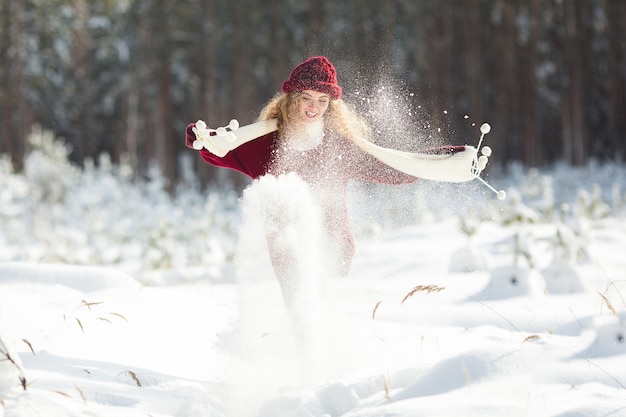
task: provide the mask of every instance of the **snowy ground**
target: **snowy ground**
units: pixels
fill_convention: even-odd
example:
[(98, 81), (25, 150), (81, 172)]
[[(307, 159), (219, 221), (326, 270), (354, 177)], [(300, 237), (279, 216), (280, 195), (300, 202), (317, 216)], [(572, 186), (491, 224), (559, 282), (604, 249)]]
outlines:
[[(422, 220), (397, 227), (374, 227), (354, 222), (359, 234), (357, 255), (349, 277), (329, 283), (323, 296), (315, 299), (322, 311), (318, 325), (305, 330), (319, 342), (315, 350), (304, 355), (296, 349), (276, 281), (261, 268), (255, 279), (235, 278), (232, 260), (213, 261), (206, 268), (177, 266), (135, 273), (128, 263), (113, 266), (42, 262), (19, 254), (6, 233), (0, 243), (0, 351), (0, 414), (9, 417), (40, 416), (158, 416), (363, 417), (386, 416), (559, 416), (626, 416), (626, 279), (626, 221), (623, 216), (623, 197), (608, 183), (606, 177), (602, 189), (620, 197), (604, 206), (590, 192), (570, 201), (573, 223), (562, 224), (532, 189), (538, 177), (514, 181), (524, 199), (536, 203), (531, 208), (515, 202), (515, 191), (483, 219), (464, 218), (467, 234), (462, 232), (456, 215), (441, 216), (422, 210)], [(571, 184), (576, 175), (589, 179), (589, 172), (569, 172), (547, 179)], [(389, 190), (388, 201), (408, 193)], [(385, 213), (376, 224), (383, 225), (393, 214)], [(555, 194), (567, 188), (546, 185)], [(493, 194), (479, 195), (483, 200), (494, 200)], [(4, 195), (4, 203), (19, 201)], [(423, 196), (429, 184), (418, 190)]]

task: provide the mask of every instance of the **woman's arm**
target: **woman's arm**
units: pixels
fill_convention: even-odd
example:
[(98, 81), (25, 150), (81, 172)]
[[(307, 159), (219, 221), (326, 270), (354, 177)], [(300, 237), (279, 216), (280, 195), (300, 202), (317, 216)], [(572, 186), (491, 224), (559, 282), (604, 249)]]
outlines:
[(381, 147), (370, 142), (360, 144), (361, 149), (385, 164), (406, 174), (425, 179), (448, 182), (465, 182), (475, 179), (481, 172), (477, 165), (477, 149), (471, 146), (448, 146), (430, 149), (419, 153), (407, 152)]
[[(217, 155), (213, 153), (205, 147), (199, 149), (200, 154), (204, 161), (215, 166), (232, 169), (242, 173), (252, 178), (258, 178), (266, 173), (269, 165), (274, 144), (275, 136), (274, 131), (267, 134), (253, 138), (234, 149), (229, 151), (222, 156)], [(195, 123), (187, 125), (186, 134), (186, 144), (189, 148), (196, 149), (193, 145), (197, 139), (194, 131)]]
[[(228, 125), (229, 131), (226, 126), (215, 129), (208, 128), (205, 122), (198, 120), (193, 126), (191, 130), (194, 135), (195, 140), (191, 141), (191, 147), (198, 150), (205, 148), (209, 150), (212, 154), (222, 157), (231, 151), (246, 143), (268, 134), (277, 130), (277, 120), (273, 119), (254, 123), (240, 128), (237, 121), (234, 118)], [(186, 145), (189, 146), (189, 139)]]

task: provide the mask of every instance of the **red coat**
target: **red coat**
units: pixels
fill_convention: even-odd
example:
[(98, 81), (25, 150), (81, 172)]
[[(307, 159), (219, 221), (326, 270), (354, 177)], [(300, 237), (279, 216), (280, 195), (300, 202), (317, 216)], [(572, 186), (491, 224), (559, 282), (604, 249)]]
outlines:
[[(311, 186), (325, 215), (325, 224), (329, 233), (339, 239), (344, 250), (345, 274), (347, 272), (354, 253), (354, 241), (349, 229), (347, 205), (347, 188), (349, 181), (353, 179), (371, 182), (391, 184), (404, 184), (412, 182), (417, 178), (400, 172), (382, 163), (372, 156), (364, 152), (348, 139), (327, 133), (322, 143), (315, 148), (308, 151), (298, 151), (280, 146), (277, 132), (272, 132), (242, 145), (220, 158), (203, 148), (199, 151), (203, 159), (210, 164), (235, 170), (255, 179), (266, 174), (278, 175), (283, 173), (295, 172)], [(193, 131), (194, 124), (190, 124), (186, 130), (186, 145), (191, 148), (195, 138)]]

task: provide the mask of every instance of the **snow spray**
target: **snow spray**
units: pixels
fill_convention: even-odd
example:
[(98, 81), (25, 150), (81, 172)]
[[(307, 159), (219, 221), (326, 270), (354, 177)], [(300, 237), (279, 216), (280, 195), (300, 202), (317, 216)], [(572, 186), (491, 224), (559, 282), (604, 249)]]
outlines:
[[(242, 207), (243, 220), (240, 228), (236, 259), (237, 273), (241, 282), (241, 308), (238, 326), (239, 338), (237, 343), (241, 356), (252, 364), (256, 375), (262, 378), (272, 375), (281, 381), (265, 381), (257, 386), (282, 385), (310, 380), (318, 362), (323, 341), (321, 316), (324, 303), (322, 294), (331, 273), (327, 267), (335, 262), (329, 261), (332, 249), (323, 226), (321, 210), (308, 184), (294, 172), (278, 176), (267, 175), (256, 180), (243, 192)], [(250, 367), (247, 372), (250, 379)]]

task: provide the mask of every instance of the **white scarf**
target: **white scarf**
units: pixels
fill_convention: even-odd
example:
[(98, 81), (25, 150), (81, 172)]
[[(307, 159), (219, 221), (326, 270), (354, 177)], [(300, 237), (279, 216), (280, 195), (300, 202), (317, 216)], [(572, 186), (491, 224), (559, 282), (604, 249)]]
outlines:
[[(478, 166), (478, 149), (472, 146), (465, 146), (465, 150), (452, 154), (440, 155), (404, 152), (379, 146), (365, 139), (356, 140), (357, 146), (386, 164), (402, 172), (424, 179), (449, 182), (463, 182), (478, 179), (483, 182), (480, 173), (485, 166)], [(264, 135), (277, 130), (277, 119), (271, 119), (234, 129), (235, 139), (230, 141), (221, 138), (218, 156), (222, 156), (241, 145)], [(286, 137), (290, 147), (303, 151), (313, 149), (323, 141), (323, 121), (316, 122), (306, 125), (301, 129), (297, 129)], [(215, 140), (216, 136), (209, 136), (210, 129), (206, 129), (206, 136)], [(481, 133), (486, 134), (489, 130), (481, 127)]]

